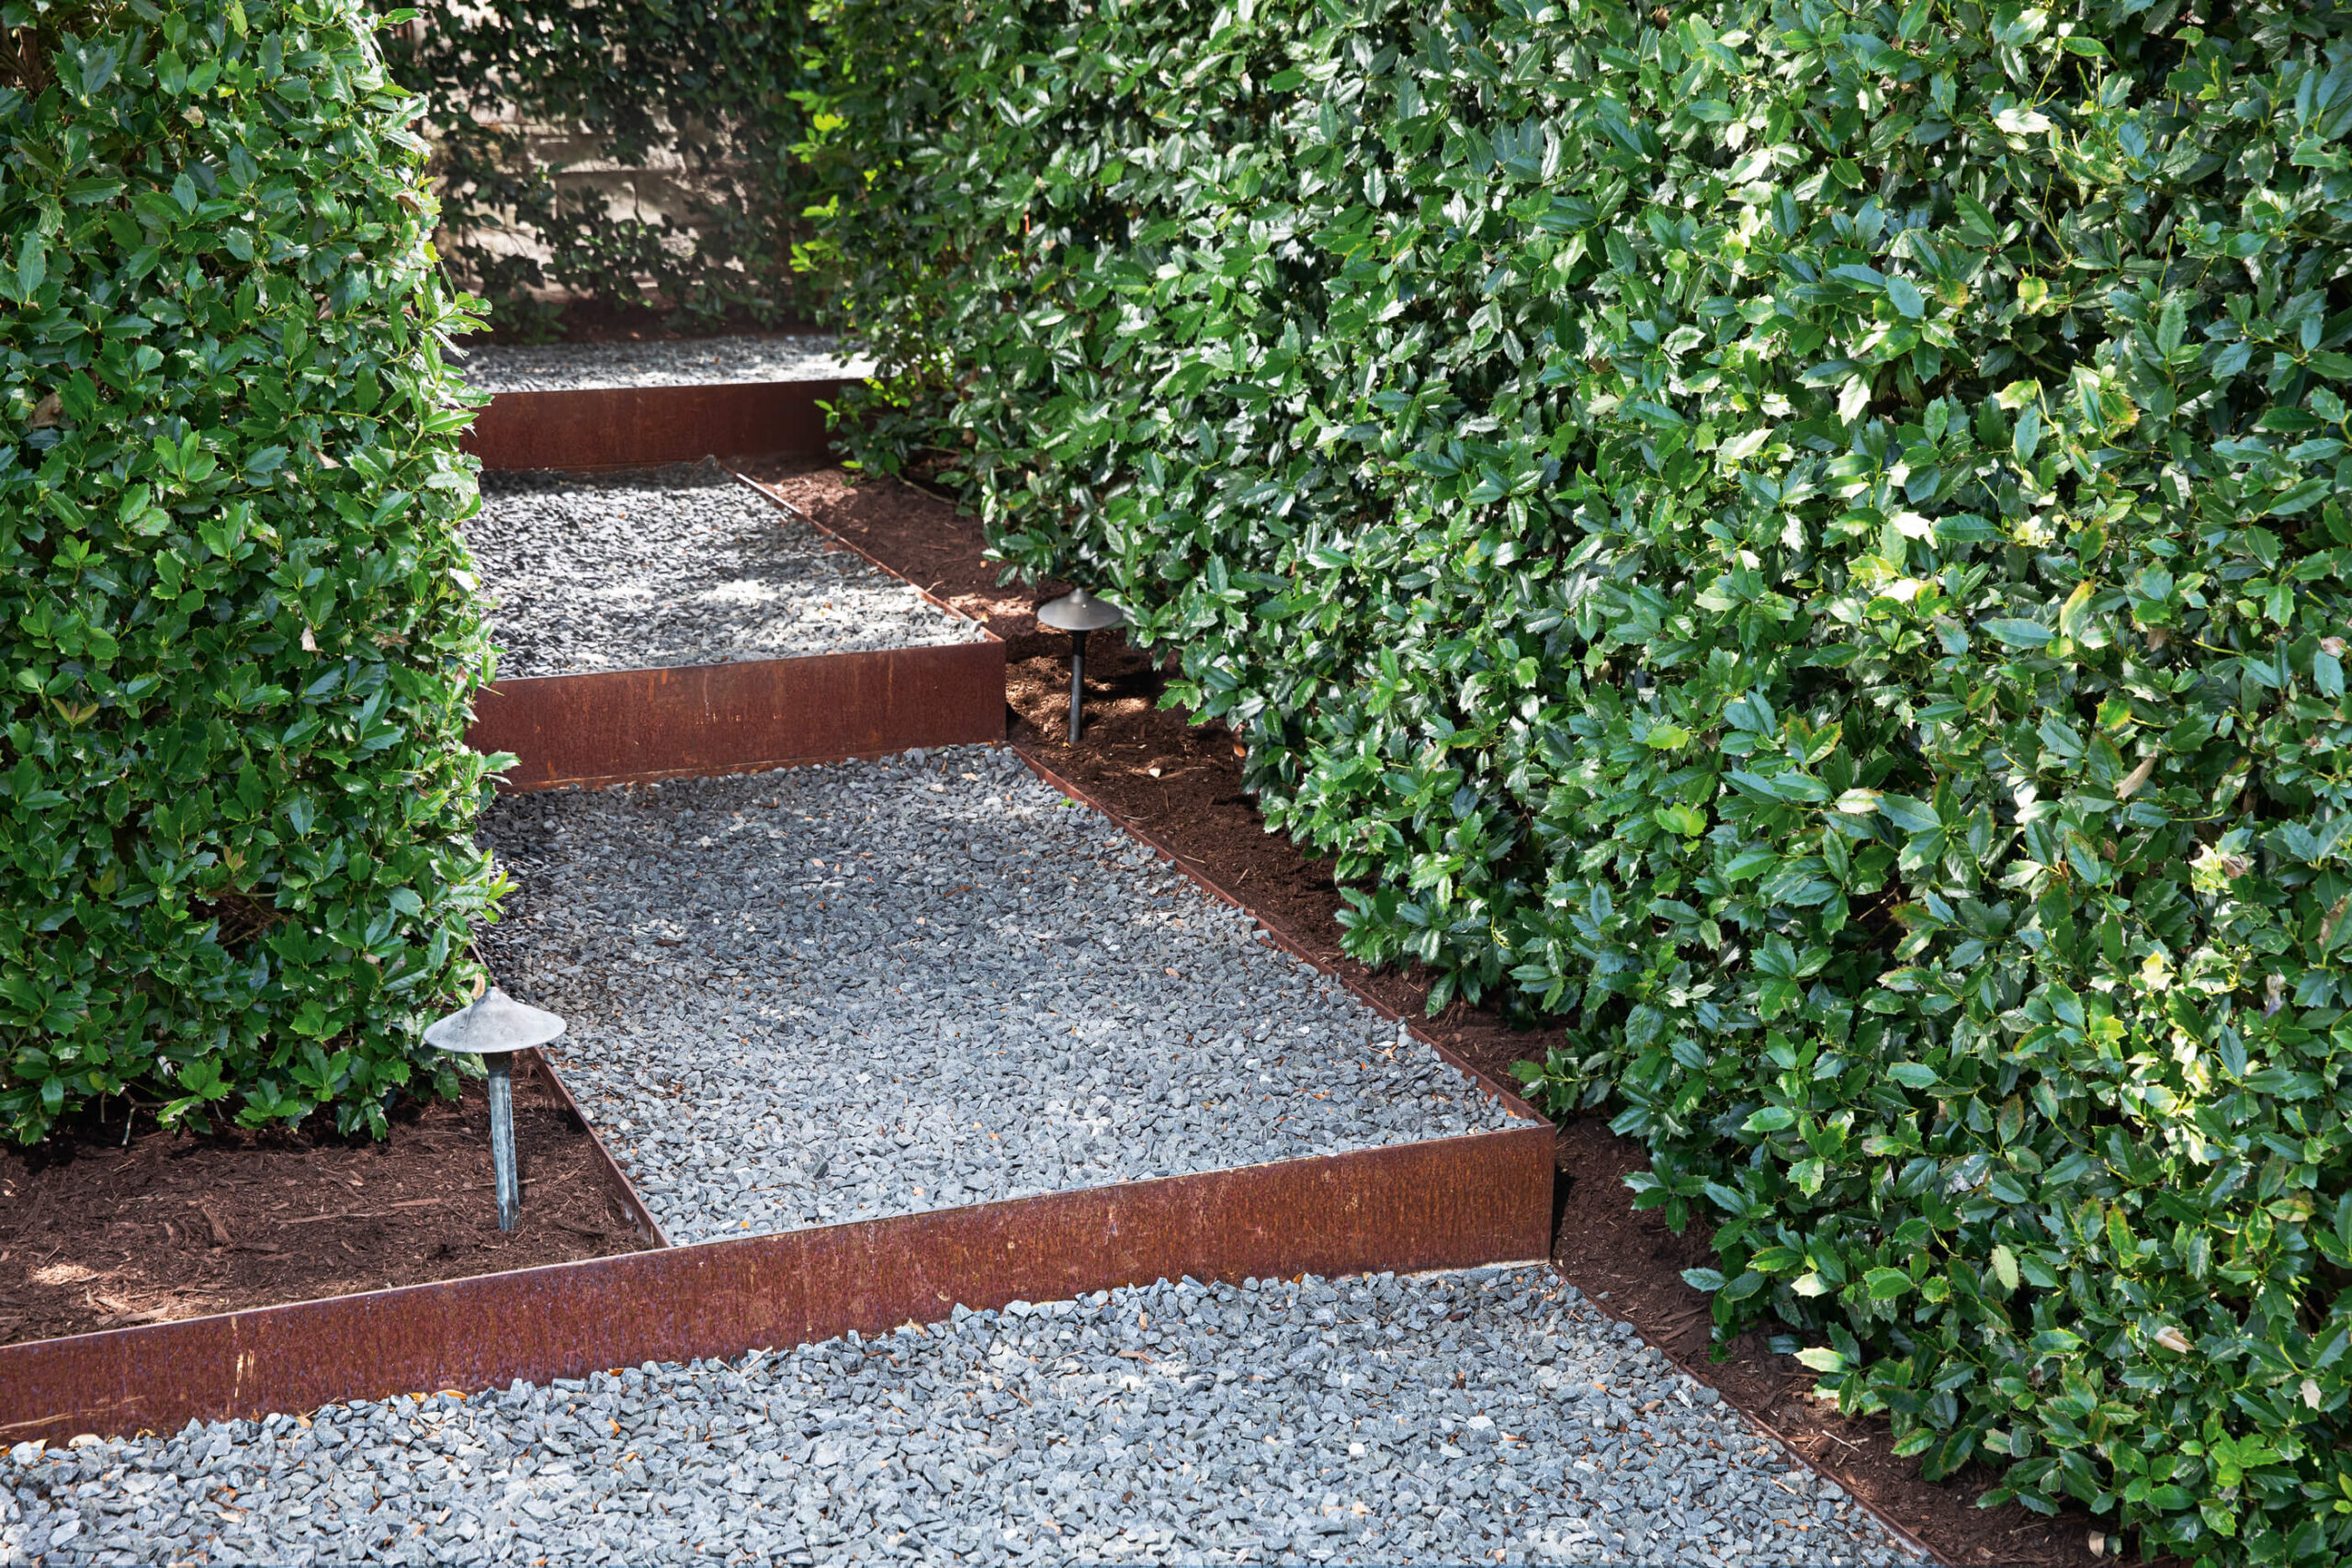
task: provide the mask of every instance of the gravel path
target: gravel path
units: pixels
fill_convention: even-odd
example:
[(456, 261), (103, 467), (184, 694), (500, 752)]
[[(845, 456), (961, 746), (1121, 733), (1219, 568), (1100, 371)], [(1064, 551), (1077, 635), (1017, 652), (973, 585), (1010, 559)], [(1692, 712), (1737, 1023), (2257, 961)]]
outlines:
[(672, 341), (537, 345), (481, 344), (450, 355), (475, 389), (494, 393), (612, 388), (837, 379), (870, 375), (871, 361), (840, 358), (834, 338), (809, 333), (769, 336), (740, 335)]
[(1507, 1126), (1501, 1105), (1325, 976), (1260, 939), (1249, 918), (1211, 899), (1108, 820), (1040, 784), (1009, 750), (965, 747), (887, 760), (608, 792), (538, 794), (503, 798), (484, 820), (485, 838), (521, 886), (486, 951), (510, 993), (566, 1016), (571, 1031), (554, 1050), (562, 1074), (667, 1230), (680, 1241), (905, 1213)]
[(612, 476), (497, 471), (481, 475), (482, 509), (465, 529), (486, 588), (496, 603), (493, 623), (503, 676), (530, 676), (741, 660), (980, 640), (984, 630), (924, 601), (914, 588), (827, 538), (707, 462)]
[(25, 1443), (0, 1460), (0, 1553), (11, 1562), (212, 1561), (556, 1562), (1439, 1562), (1891, 1563), (1908, 1560), (1874, 1520), (1539, 1267), (1464, 1274), (1204, 1288), (1189, 1282), (957, 1316), (951, 1323), (718, 1362), (659, 1365), (469, 1397), (401, 1398), (52, 1452)]

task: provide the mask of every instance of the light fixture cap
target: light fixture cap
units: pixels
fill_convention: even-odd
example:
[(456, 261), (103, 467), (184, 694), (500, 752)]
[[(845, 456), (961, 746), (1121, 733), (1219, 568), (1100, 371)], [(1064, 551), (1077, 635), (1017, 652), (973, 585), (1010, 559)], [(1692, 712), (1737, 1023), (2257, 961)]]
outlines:
[(447, 1053), (464, 1055), (503, 1055), (548, 1043), (565, 1033), (565, 1024), (560, 1016), (514, 1001), (494, 985), (468, 1006), (427, 1027), (424, 1036), (426, 1043)]
[(1117, 606), (1095, 596), (1081, 588), (1041, 605), (1036, 612), (1038, 620), (1047, 626), (1068, 632), (1090, 632), (1117, 627), (1126, 624), (1126, 616)]

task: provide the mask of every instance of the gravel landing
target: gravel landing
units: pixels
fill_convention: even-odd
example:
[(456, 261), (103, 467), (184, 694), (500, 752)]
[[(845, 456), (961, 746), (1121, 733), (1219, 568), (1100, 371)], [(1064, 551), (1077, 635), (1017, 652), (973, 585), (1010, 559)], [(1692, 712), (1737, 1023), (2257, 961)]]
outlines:
[(969, 746), (887, 760), (612, 791), (507, 796), (484, 818), (484, 838), (520, 886), (485, 949), (506, 990), (569, 1021), (554, 1053), (566, 1080), (672, 1237), (684, 1241), (887, 1215), (1487, 1130), (1511, 1124), (1499, 1103), (1313, 967), (1262, 942), (1250, 919), (1211, 899), (1107, 819), (1038, 783), (1011, 750)]
[(486, 589), (496, 604), (492, 623), (503, 676), (536, 676), (980, 641), (983, 628), (925, 602), (914, 588), (844, 548), (707, 462), (612, 476), (503, 472), (481, 475), (482, 508), (465, 528)]
[(853, 378), (872, 374), (872, 361), (841, 356), (834, 338), (811, 333), (769, 336), (741, 335), (671, 341), (533, 345), (483, 344), (453, 352), (450, 357), (476, 389), (493, 393)]
[(1472, 1562), (1886, 1564), (1913, 1560), (1866, 1513), (1539, 1267), (1465, 1274), (1207, 1287), (1185, 1282), (956, 1316), (949, 1323), (718, 1362), (656, 1365), (477, 1395), (394, 1399), (50, 1452), (24, 1443), (0, 1460), (0, 1553), (11, 1562), (216, 1561), (452, 1562)]

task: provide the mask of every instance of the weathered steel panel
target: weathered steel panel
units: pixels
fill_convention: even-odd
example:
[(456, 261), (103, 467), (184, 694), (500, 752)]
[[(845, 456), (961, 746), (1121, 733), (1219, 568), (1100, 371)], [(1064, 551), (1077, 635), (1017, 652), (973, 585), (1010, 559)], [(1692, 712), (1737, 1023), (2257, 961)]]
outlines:
[(980, 642), (703, 665), (497, 681), (479, 696), (468, 743), (481, 753), (512, 752), (521, 760), (502, 780), (502, 787), (523, 792), (571, 784), (602, 786), (641, 780), (715, 774), (887, 754), (910, 748), (1002, 740), (1004, 730), (1005, 649), (993, 638)]
[(6, 1440), (173, 1429), (187, 1423), (444, 1388), (475, 1390), (640, 1362), (720, 1356), (944, 1318), (955, 1303), (980, 1309), (1190, 1275), (1202, 1280), (1464, 1267), (1541, 1258), (1548, 1253), (1553, 1139), (1548, 1126), (1531, 1127), (644, 1253), (0, 1348), (0, 1434)]
[(495, 394), (467, 434), (462, 444), (490, 469), (588, 468), (695, 461), (707, 456), (823, 457), (829, 446), (820, 402), (837, 399), (842, 383), (836, 380), (506, 392)]

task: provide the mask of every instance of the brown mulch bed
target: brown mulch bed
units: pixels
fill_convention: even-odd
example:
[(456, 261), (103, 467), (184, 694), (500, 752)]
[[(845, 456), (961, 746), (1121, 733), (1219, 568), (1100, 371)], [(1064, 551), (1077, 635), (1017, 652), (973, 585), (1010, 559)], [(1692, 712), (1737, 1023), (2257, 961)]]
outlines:
[(588, 1135), (532, 1071), (516, 1071), (514, 1110), (525, 1197), (516, 1230), (502, 1234), (496, 1227), (485, 1093), (470, 1080), (458, 1102), (401, 1103), (386, 1142), (334, 1137), (331, 1129), (190, 1134), (140, 1131), (124, 1145), (119, 1101), (109, 1127), (90, 1117), (31, 1148), (0, 1151), (0, 1343), (11, 1343), (618, 1254), (643, 1249)]
[[(1489, 1077), (1515, 1086), (1511, 1063), (1540, 1056), (1557, 1032), (1516, 1031), (1494, 1011), (1456, 1002), (1435, 1019), (1421, 1018), (1429, 983), (1410, 971), (1370, 971), (1340, 952), (1340, 894), (1329, 863), (1268, 832), (1243, 788), (1232, 736), (1217, 724), (1195, 726), (1156, 705), (1166, 682), (1159, 666), (1111, 633), (1090, 639), (1085, 735), (1075, 749), (1067, 743), (1068, 637), (1038, 626), (1034, 607), (1069, 585), (999, 585), (977, 523), (934, 493), (896, 479), (850, 480), (839, 468), (798, 462), (751, 462), (738, 468), (850, 545), (957, 609), (980, 618), (1008, 644), (1009, 741), (1179, 856), (1191, 870), (1345, 979), (1363, 997), (1417, 1020), (1423, 1032)], [(1600, 1118), (1576, 1117), (1559, 1128), (1555, 1263), (1572, 1282), (1949, 1564), (2085, 1568), (2106, 1562), (2088, 1547), (2097, 1522), (2075, 1510), (2048, 1520), (2014, 1505), (1986, 1511), (1973, 1506), (1989, 1472), (1930, 1485), (1911, 1461), (1896, 1458), (1882, 1421), (1845, 1417), (1809, 1394), (1814, 1377), (1752, 1331), (1733, 1342), (1725, 1359), (1711, 1361), (1708, 1299), (1681, 1280), (1681, 1269), (1709, 1260), (1703, 1226), (1675, 1236), (1657, 1215), (1634, 1212), (1623, 1179), (1646, 1163), (1638, 1145), (1611, 1134)]]

